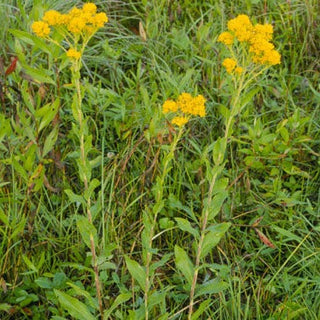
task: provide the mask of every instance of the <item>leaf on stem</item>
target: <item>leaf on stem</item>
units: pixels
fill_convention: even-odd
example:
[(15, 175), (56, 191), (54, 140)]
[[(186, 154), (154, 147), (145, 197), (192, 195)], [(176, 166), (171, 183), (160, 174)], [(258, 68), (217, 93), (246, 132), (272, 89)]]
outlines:
[(180, 229), (183, 231), (189, 232), (191, 234), (197, 239), (199, 239), (199, 234), (198, 230), (197, 230), (191, 226), (190, 222), (188, 220), (181, 218), (175, 218), (176, 221), (179, 228)]
[(62, 307), (73, 317), (78, 320), (95, 320), (96, 318), (91, 313), (85, 304), (65, 293), (59, 290), (54, 289), (54, 292), (58, 299)]
[(146, 291), (146, 273), (144, 269), (139, 263), (134, 260), (130, 259), (129, 257), (125, 256), (125, 259), (127, 267), (131, 275), (138, 283), (143, 291)]
[(181, 271), (184, 276), (189, 284), (191, 285), (192, 283), (194, 272), (194, 268), (193, 264), (187, 254), (182, 248), (177, 245), (175, 245), (175, 250), (174, 248), (175, 254), (175, 260), (177, 268)]

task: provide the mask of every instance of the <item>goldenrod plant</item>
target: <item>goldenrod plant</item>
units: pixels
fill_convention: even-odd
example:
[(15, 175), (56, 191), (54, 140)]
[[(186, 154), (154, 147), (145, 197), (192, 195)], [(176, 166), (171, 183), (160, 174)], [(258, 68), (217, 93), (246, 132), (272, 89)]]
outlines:
[[(73, 127), (73, 132), (78, 139), (79, 145), (78, 158), (77, 163), (79, 171), (79, 177), (83, 184), (84, 189), (81, 195), (77, 195), (70, 189), (65, 190), (71, 201), (79, 201), (85, 208), (87, 219), (79, 216), (77, 224), (84, 241), (91, 251), (97, 297), (99, 305), (100, 316), (102, 317), (104, 309), (102, 291), (99, 276), (97, 257), (96, 251), (98, 246), (97, 239), (97, 231), (93, 224), (92, 209), (92, 197), (95, 190), (101, 183), (96, 179), (92, 178), (92, 164), (90, 164), (90, 154), (92, 150), (92, 136), (88, 129), (87, 120), (83, 114), (82, 105), (84, 90), (81, 84), (81, 75), (80, 73), (82, 65), (81, 58), (86, 47), (89, 41), (94, 35), (108, 20), (107, 15), (103, 12), (97, 13), (97, 6), (93, 3), (85, 3), (81, 9), (74, 7), (66, 14), (62, 14), (54, 10), (50, 10), (45, 13), (41, 21), (37, 21), (32, 24), (32, 30), (37, 36), (42, 38), (59, 46), (70, 60), (71, 68), (72, 89), (74, 92), (71, 108), (75, 123)], [(56, 290), (58, 296), (61, 303), (65, 305), (65, 294)], [(60, 42), (56, 40), (58, 34)], [(66, 42), (67, 47), (63, 46)]]
[(135, 1), (18, 0), (1, 2), (0, 59), (0, 320), (25, 319), (128, 320), (237, 319), (304, 319), (317, 320), (320, 307), (318, 274), (319, 262), (319, 105), (318, 1), (169, 1), (165, 0)]

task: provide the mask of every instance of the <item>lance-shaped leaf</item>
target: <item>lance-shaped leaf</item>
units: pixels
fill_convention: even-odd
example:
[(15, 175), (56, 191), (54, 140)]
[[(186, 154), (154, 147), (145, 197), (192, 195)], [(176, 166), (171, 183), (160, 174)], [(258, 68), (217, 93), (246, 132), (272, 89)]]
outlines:
[(183, 231), (189, 232), (191, 234), (197, 239), (199, 238), (199, 234), (198, 230), (197, 230), (191, 226), (190, 222), (188, 220), (181, 218), (175, 218), (176, 221), (179, 228), (180, 229)]
[(93, 249), (91, 247), (91, 242), (93, 239), (94, 244), (97, 244), (98, 240), (97, 233), (97, 231), (93, 224), (90, 223), (86, 217), (80, 216), (77, 219), (77, 225), (80, 232), (82, 238), (85, 243), (88, 247), (89, 249)]
[(177, 267), (181, 272), (184, 276), (189, 284), (191, 285), (192, 283), (194, 272), (194, 267), (191, 261), (186, 252), (182, 248), (177, 245), (175, 245), (175, 250), (174, 248), (175, 254), (175, 262)]
[(54, 289), (54, 292), (58, 298), (59, 301), (62, 307), (74, 318), (78, 320), (95, 320), (96, 318), (90, 312), (85, 304), (65, 293), (61, 291)]
[(143, 290), (144, 291), (146, 291), (146, 273), (143, 267), (137, 262), (133, 260), (126, 256), (125, 255), (125, 259), (127, 267), (131, 275), (138, 283)]

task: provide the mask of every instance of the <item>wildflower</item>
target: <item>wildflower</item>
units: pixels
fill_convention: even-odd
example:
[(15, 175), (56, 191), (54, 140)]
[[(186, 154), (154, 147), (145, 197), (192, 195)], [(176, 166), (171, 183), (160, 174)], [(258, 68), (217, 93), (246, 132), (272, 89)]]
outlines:
[(74, 7), (69, 11), (68, 15), (72, 18), (79, 17), (81, 15), (82, 11), (82, 10), (75, 7)]
[(74, 17), (76, 18), (72, 18), (69, 23), (67, 28), (68, 28), (69, 31), (75, 34), (80, 34), (83, 30), (86, 24), (85, 20), (81, 17)]
[(80, 59), (81, 55), (81, 53), (75, 49), (71, 48), (66, 52), (68, 53), (66, 53), (69, 58), (72, 58), (78, 60), (76, 59)]
[(108, 18), (106, 14), (103, 12), (96, 14), (94, 17), (93, 25), (99, 28), (104, 26), (104, 24), (108, 22)]
[[(246, 43), (249, 53), (251, 53), (250, 57), (251, 61), (257, 64), (273, 65), (281, 63), (281, 55), (274, 48), (274, 46), (271, 42), (273, 34), (273, 26), (270, 24), (259, 24), (253, 25), (247, 15), (240, 15), (235, 18), (228, 21), (228, 32), (222, 32), (218, 38), (218, 41), (223, 43), (228, 46), (234, 44), (234, 37), (240, 42)], [(223, 65), (226, 69), (228, 73), (232, 73), (241, 74), (243, 71), (242, 67), (237, 66), (235, 59), (228, 58), (223, 61)]]
[(243, 72), (243, 68), (241, 67), (236, 67), (234, 71), (237, 75), (241, 75)]
[(191, 102), (192, 110), (191, 114), (201, 116), (199, 117), (204, 117), (206, 113), (205, 109), (205, 105), (206, 99), (201, 95), (197, 95), (199, 96), (194, 97)]
[(265, 25), (260, 24), (256, 24), (253, 29), (253, 33), (251, 41), (253, 40), (255, 36), (262, 36), (265, 40), (269, 41), (272, 40), (273, 28), (274, 27), (270, 24), (263, 24)]
[(41, 21), (37, 21), (32, 24), (32, 29), (35, 34), (39, 37), (45, 37), (49, 35), (51, 30), (50, 29), (48, 23)]
[(226, 45), (232, 45), (234, 41), (234, 36), (229, 32), (223, 32), (219, 35), (218, 40), (218, 42), (221, 42), (225, 44)]
[(174, 117), (171, 122), (174, 125), (176, 125), (180, 127), (184, 126), (189, 120), (187, 117), (181, 116), (176, 116), (178, 117)]
[(54, 10), (49, 10), (44, 14), (43, 21), (47, 23), (48, 23), (49, 26), (53, 26), (61, 24), (63, 24), (63, 18), (62, 20), (61, 15), (58, 11)]
[(177, 100), (178, 108), (184, 113), (189, 114), (187, 113), (192, 114), (192, 108), (191, 104), (192, 98), (191, 94), (187, 93), (181, 93)]
[(253, 29), (252, 23), (247, 15), (240, 15), (235, 18), (230, 20), (228, 23), (228, 30), (233, 32), (238, 40), (241, 42), (247, 41), (251, 38)]
[(85, 12), (92, 14), (95, 14), (97, 9), (96, 5), (93, 3), (87, 3), (85, 4), (84, 4), (82, 9), (84, 13)]
[(226, 69), (226, 70), (230, 75), (236, 67), (237, 63), (235, 59), (229, 58), (228, 58), (224, 60), (222, 64)]
[(164, 104), (163, 105), (162, 109), (163, 113), (176, 112), (178, 110), (178, 106), (176, 102), (172, 100), (166, 100)]

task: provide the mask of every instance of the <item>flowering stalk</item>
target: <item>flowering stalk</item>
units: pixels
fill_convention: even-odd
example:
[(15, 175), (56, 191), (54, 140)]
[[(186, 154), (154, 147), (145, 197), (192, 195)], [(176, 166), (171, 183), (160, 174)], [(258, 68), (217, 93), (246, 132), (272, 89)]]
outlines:
[[(80, 155), (79, 175), (84, 185), (84, 193), (87, 192), (90, 184), (91, 176), (91, 171), (89, 162), (87, 158), (87, 151), (85, 145), (85, 141), (87, 129), (87, 125), (84, 119), (82, 111), (82, 99), (80, 79), (80, 74), (81, 64), (80, 60), (76, 60), (73, 64), (72, 69), (71, 67), (73, 84), (76, 90), (76, 94), (73, 101), (74, 107), (76, 111), (75, 115), (75, 119), (78, 124), (79, 129)], [(90, 246), (92, 257), (92, 263), (94, 271), (95, 277), (95, 284), (99, 307), (101, 319), (103, 315), (103, 307), (101, 290), (101, 286), (99, 278), (99, 274), (97, 261), (96, 250), (96, 246), (92, 232), (89, 234), (90, 240)], [(90, 195), (86, 200), (86, 211), (89, 224), (92, 225), (91, 200)]]
[(174, 157), (174, 153), (176, 149), (178, 143), (182, 135), (183, 131), (183, 127), (181, 127), (178, 132), (178, 134), (174, 136), (174, 139), (170, 147), (169, 153), (165, 155), (163, 164), (163, 168), (161, 176), (157, 180), (157, 184), (155, 190), (155, 205), (158, 209), (153, 211), (153, 219), (151, 219), (151, 225), (149, 226), (148, 239), (148, 245), (146, 253), (146, 264), (145, 262), (146, 272), (145, 291), (144, 295), (145, 313), (145, 319), (147, 320), (149, 317), (148, 305), (148, 301), (150, 285), (150, 267), (152, 260), (152, 245), (154, 237), (155, 228), (157, 223), (158, 214), (162, 208), (161, 202), (162, 204), (163, 198), (165, 180), (170, 170), (170, 163)]
[[(91, 179), (91, 172), (92, 168), (88, 159), (88, 154), (92, 148), (91, 137), (88, 132), (87, 122), (82, 111), (82, 100), (83, 94), (80, 80), (81, 58), (86, 46), (91, 38), (108, 20), (106, 13), (97, 13), (97, 6), (93, 3), (85, 3), (82, 9), (74, 7), (66, 14), (62, 14), (54, 10), (50, 10), (45, 13), (42, 20), (32, 23), (32, 30), (37, 36), (42, 38), (59, 46), (65, 52), (71, 63), (72, 84), (73, 84), (75, 91), (71, 108), (74, 119), (77, 125), (74, 130), (79, 140), (80, 153), (78, 162), (79, 176), (84, 186), (84, 204), (89, 225), (88, 229), (83, 227), (83, 219), (81, 225), (80, 232), (86, 243), (90, 248), (92, 256), (92, 262), (95, 278), (95, 284), (101, 319), (103, 316), (103, 306), (96, 251), (96, 245), (94, 237), (96, 231), (93, 225), (91, 209), (91, 200), (93, 192), (98, 182)], [(53, 28), (62, 37), (64, 42), (59, 42), (52, 36), (50, 35)], [(66, 49), (63, 43), (68, 44)], [(88, 236), (89, 241), (86, 240)]]
[(155, 202), (151, 213), (144, 213), (144, 230), (142, 234), (142, 240), (144, 247), (145, 276), (144, 291), (145, 319), (149, 319), (148, 301), (149, 303), (149, 291), (151, 282), (150, 280), (153, 275), (152, 268), (152, 253), (154, 249), (152, 248), (158, 216), (162, 209), (164, 204), (164, 190), (165, 180), (171, 169), (170, 164), (174, 157), (174, 153), (184, 131), (184, 126), (189, 120), (191, 116), (205, 116), (205, 98), (201, 95), (194, 97), (188, 93), (181, 93), (176, 101), (172, 100), (166, 100), (162, 107), (162, 112), (165, 114), (174, 114), (174, 116), (171, 120), (171, 124), (178, 127), (178, 133), (174, 135), (174, 139), (170, 146), (168, 153), (164, 157), (162, 161), (162, 173), (157, 179), (153, 190)]
[(280, 63), (280, 54), (274, 49), (274, 45), (271, 43), (273, 30), (272, 26), (268, 24), (263, 25), (259, 24), (253, 25), (250, 20), (246, 15), (240, 15), (228, 22), (228, 31), (220, 34), (218, 41), (225, 44), (232, 58), (226, 58), (222, 64), (231, 76), (234, 84), (234, 88), (232, 95), (230, 112), (226, 114), (225, 122), (224, 137), (217, 140), (215, 146), (217, 146), (218, 155), (214, 159), (215, 165), (209, 186), (207, 202), (202, 213), (201, 222), (201, 232), (196, 254), (196, 258), (189, 299), (188, 320), (192, 319), (194, 299), (200, 265), (200, 261), (209, 220), (210, 210), (213, 204), (213, 192), (218, 176), (225, 167), (225, 162), (227, 146), (232, 135), (232, 125), (236, 116), (238, 116), (242, 110), (241, 97), (255, 78), (256, 78), (270, 66), (275, 65)]

